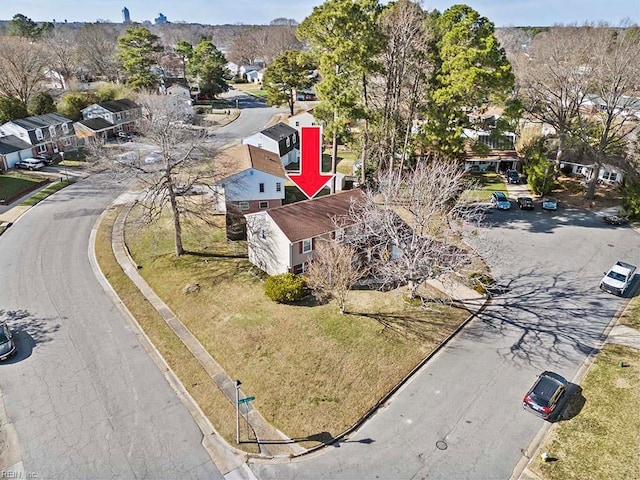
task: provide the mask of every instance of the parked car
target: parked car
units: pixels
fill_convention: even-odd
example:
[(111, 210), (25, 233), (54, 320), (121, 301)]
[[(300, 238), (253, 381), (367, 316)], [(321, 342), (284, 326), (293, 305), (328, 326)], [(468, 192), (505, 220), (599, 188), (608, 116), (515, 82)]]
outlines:
[(511, 204), (509, 200), (506, 195), (502, 192), (494, 192), (491, 197), (491, 201), (495, 208), (503, 210), (507, 210), (511, 208)]
[(518, 184), (521, 182), (521, 178), (519, 174), (516, 170), (507, 170), (506, 174), (507, 176), (507, 180), (509, 184)]
[(8, 359), (16, 353), (16, 347), (15, 342), (13, 339), (12, 334), (5, 320), (0, 323), (0, 361)]
[(130, 132), (125, 131), (122, 131), (118, 132), (118, 138), (127, 141), (133, 141), (133, 134)]
[(602, 278), (599, 286), (602, 290), (619, 296), (623, 296), (626, 290), (633, 281), (635, 274), (636, 266), (622, 261), (618, 261), (608, 270), (610, 271), (604, 273), (604, 277)]
[(46, 165), (42, 161), (33, 158), (29, 158), (16, 162), (15, 166), (18, 168), (32, 170), (38, 170), (44, 167)]
[(542, 204), (542, 209), (545, 210), (557, 210), (558, 206), (558, 202), (556, 198), (555, 197), (547, 196), (548, 197), (543, 197)]
[(523, 408), (544, 419), (549, 419), (556, 411), (561, 399), (563, 398), (567, 391), (568, 383), (566, 379), (560, 375), (556, 373), (548, 371), (544, 371), (538, 377), (536, 381), (526, 394), (523, 400)]
[(532, 198), (528, 197), (519, 197), (517, 200), (518, 205), (521, 210), (533, 210), (535, 207)]
[(624, 216), (612, 215), (610, 216), (605, 216), (603, 217), (603, 221), (611, 225), (625, 225), (629, 223), (629, 218)]

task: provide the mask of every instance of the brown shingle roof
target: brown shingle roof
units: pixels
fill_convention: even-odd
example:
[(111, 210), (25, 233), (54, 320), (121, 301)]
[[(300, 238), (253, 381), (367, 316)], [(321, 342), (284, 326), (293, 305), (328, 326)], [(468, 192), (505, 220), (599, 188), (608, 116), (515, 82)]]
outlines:
[(292, 243), (303, 239), (312, 238), (336, 230), (333, 219), (348, 214), (352, 201), (357, 201), (363, 198), (362, 190), (355, 189), (279, 207), (265, 211)]
[(280, 158), (274, 153), (252, 145), (242, 145), (235, 147), (229, 148), (216, 157), (217, 166), (217, 170), (225, 177), (253, 168), (266, 173), (286, 179), (285, 171)]

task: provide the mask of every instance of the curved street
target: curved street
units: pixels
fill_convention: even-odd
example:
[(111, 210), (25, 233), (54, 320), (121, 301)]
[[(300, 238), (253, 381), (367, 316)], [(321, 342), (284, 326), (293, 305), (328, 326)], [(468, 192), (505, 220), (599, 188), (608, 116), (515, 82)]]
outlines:
[[(124, 187), (104, 175), (95, 175), (62, 190), (30, 210), (0, 237), (0, 317), (8, 320), (18, 344), (18, 354), (0, 365), (0, 386), (8, 420), (16, 430), (18, 442), (10, 445), (14, 455), (21, 456), (24, 475), (40, 478), (222, 478), (202, 444), (202, 433), (164, 376), (143, 348), (128, 322), (106, 294), (96, 277), (89, 260), (89, 236), (98, 218)], [(245, 98), (243, 105), (256, 107), (243, 110), (240, 120), (218, 131), (221, 138), (238, 139), (263, 127), (278, 110), (266, 107), (259, 101)]]

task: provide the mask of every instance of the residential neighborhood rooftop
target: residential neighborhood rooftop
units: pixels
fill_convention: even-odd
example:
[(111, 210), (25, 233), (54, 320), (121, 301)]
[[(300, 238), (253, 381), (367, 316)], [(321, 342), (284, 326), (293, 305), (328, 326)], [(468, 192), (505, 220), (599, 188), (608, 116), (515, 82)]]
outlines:
[(218, 170), (226, 177), (252, 168), (282, 178), (286, 178), (285, 171), (280, 158), (277, 154), (249, 144), (229, 148), (215, 158), (218, 165)]
[(352, 203), (362, 199), (364, 194), (359, 188), (334, 194), (286, 205), (265, 211), (292, 243), (303, 239), (315, 237), (336, 230), (334, 219), (348, 214)]

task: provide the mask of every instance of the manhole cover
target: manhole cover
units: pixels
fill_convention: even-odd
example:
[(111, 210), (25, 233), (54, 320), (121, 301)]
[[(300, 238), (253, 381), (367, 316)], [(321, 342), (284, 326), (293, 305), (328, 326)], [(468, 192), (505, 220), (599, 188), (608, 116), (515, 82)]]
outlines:
[(441, 450), (446, 450), (448, 447), (447, 443), (444, 441), (437, 441), (436, 443), (436, 447)]

